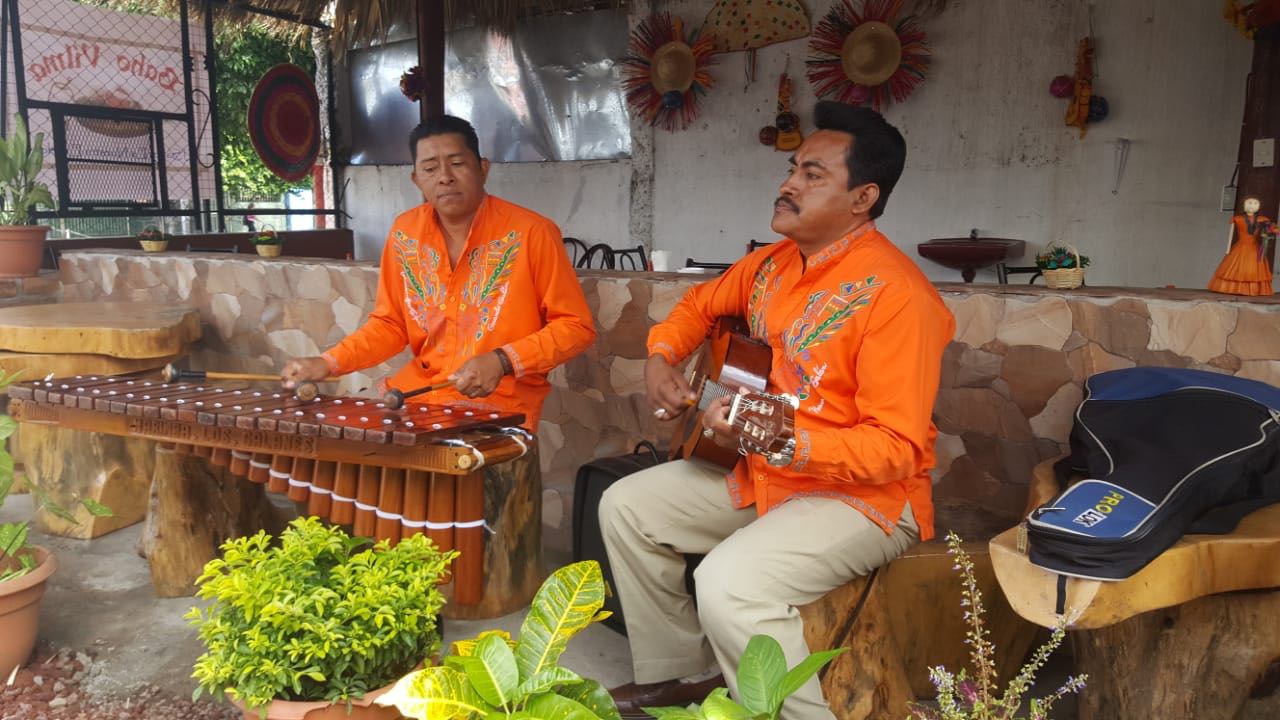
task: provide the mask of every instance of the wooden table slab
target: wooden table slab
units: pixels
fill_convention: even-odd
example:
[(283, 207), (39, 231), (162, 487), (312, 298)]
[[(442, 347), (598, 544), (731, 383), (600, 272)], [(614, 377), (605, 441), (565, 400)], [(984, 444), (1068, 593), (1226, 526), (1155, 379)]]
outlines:
[(129, 359), (160, 358), (182, 353), (202, 335), (199, 314), (192, 307), (162, 303), (125, 302), (63, 303), (0, 308), (0, 350), (30, 353), (69, 353), (102, 355)]

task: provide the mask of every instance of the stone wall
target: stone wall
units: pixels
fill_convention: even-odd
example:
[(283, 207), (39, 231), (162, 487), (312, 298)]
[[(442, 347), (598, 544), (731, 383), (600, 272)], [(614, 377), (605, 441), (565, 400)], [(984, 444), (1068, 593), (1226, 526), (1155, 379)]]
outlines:
[(22, 278), (0, 278), (0, 308), (7, 307), (54, 303), (59, 301), (60, 287), (58, 271), (42, 270), (37, 276)]
[[(1190, 367), (1231, 373), (1280, 385), (1280, 301), (1236, 299), (1199, 291), (1096, 288), (1052, 292), (1042, 287), (942, 284), (938, 287), (957, 319), (957, 336), (946, 352), (935, 416), (939, 429), (936, 495), (941, 525), (973, 536), (1010, 526), (1023, 510), (1026, 483), (1034, 463), (1063, 453), (1085, 377), (1096, 372), (1138, 365)], [(62, 258), (65, 300), (152, 300), (189, 303), (198, 308), (208, 328), (193, 363), (211, 369), (274, 370), (288, 357), (319, 352), (358, 326), (372, 305), (377, 269), (369, 264), (285, 259), (265, 261), (199, 255), (83, 252)], [(552, 373), (552, 386), (539, 431), (543, 449), (544, 516), (549, 548), (565, 552), (570, 545), (573, 476), (590, 459), (629, 451), (643, 438), (665, 446), (671, 429), (658, 426), (645, 406), (642, 374), (647, 328), (664, 317), (698, 277), (678, 274), (633, 274), (584, 271), (580, 276), (600, 333), (597, 345)], [(359, 392), (403, 359), (344, 380), (343, 392)]]

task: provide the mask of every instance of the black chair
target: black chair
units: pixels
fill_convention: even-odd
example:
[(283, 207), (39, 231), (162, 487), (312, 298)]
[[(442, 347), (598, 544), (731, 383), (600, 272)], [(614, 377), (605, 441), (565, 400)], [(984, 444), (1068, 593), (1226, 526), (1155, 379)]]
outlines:
[(616, 269), (638, 271), (642, 272), (652, 269), (643, 246), (638, 246), (633, 249), (617, 250), (613, 251)]
[(774, 243), (770, 242), (763, 242), (752, 239), (748, 243), (748, 254), (762, 247), (768, 246)]
[(1038, 277), (1042, 276), (1040, 269), (1036, 266), (1011, 266), (999, 262), (996, 266), (997, 282), (1000, 284), (1008, 284), (1008, 275), (1021, 274), (1031, 274), (1028, 285), (1033, 285)]
[(615, 265), (614, 251), (609, 245), (602, 243), (597, 243), (589, 248), (586, 253), (578, 260), (577, 267), (581, 269), (614, 269)]
[(685, 267), (689, 268), (714, 269), (723, 272), (730, 268), (731, 264), (727, 263), (705, 262), (697, 261), (687, 257)]
[(575, 237), (563, 237), (563, 243), (569, 256), (572, 265), (577, 268), (579, 260), (587, 253), (589, 249), (586, 243)]

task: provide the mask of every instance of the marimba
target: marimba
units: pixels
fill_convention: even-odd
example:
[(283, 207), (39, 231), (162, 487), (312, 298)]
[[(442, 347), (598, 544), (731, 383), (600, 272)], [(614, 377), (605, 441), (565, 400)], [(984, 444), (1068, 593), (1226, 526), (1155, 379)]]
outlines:
[(457, 549), (460, 554), (452, 568), (453, 604), (479, 604), (484, 587), (485, 497), (481, 468), (510, 461), (527, 453), (532, 438), (519, 425), (524, 416), (470, 406), (411, 403), (396, 411), (375, 400), (327, 395), (305, 402), (284, 391), (256, 390), (246, 386), (222, 383), (170, 383), (129, 375), (123, 376), (83, 376), (14, 384), (9, 391), (11, 415), (20, 422), (54, 423), (67, 428), (154, 439), (178, 452), (203, 456), (211, 463), (305, 504), (309, 513), (352, 528), (352, 534), (393, 541), (423, 531), (443, 550)]

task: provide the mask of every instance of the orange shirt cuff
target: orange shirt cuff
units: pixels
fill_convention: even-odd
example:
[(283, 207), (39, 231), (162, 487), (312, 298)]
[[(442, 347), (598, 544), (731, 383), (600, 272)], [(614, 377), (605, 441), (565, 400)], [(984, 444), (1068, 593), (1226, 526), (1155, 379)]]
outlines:
[(509, 343), (500, 347), (506, 354), (512, 365), (514, 377), (521, 378), (527, 373), (527, 366), (512, 344)]

